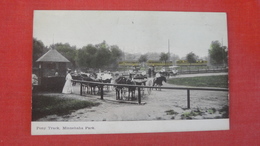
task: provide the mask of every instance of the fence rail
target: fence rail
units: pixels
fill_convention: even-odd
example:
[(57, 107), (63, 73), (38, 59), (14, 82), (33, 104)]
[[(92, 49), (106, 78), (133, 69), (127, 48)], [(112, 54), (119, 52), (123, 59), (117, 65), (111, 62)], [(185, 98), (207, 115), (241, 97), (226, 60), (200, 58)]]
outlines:
[(209, 73), (224, 72), (228, 72), (228, 68), (220, 66), (221, 67), (216, 66), (218, 67), (213, 67), (197, 66), (180, 66), (178, 70), (178, 73), (183, 74), (189, 74), (204, 73)]
[(79, 80), (72, 80), (73, 82), (80, 83), (80, 94), (82, 97), (82, 92), (83, 86), (84, 84), (88, 84), (92, 83), (97, 84), (100, 86), (100, 97), (102, 101), (104, 98), (104, 94), (103, 87), (106, 85), (111, 86), (115, 86), (132, 87), (136, 87), (138, 92), (138, 103), (141, 104), (141, 88), (155, 88), (162, 89), (179, 90), (187, 90), (187, 108), (190, 109), (190, 91), (193, 90), (211, 91), (230, 91), (226, 88), (212, 88), (190, 87), (162, 87), (146, 86), (138, 85), (120, 84), (103, 83), (99, 82), (83, 81)]

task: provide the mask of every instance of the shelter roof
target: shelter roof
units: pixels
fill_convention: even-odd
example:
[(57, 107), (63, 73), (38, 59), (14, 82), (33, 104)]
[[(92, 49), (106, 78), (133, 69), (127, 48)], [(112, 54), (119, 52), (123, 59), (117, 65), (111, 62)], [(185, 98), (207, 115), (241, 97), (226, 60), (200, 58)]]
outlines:
[(47, 52), (36, 61), (37, 62), (71, 62), (61, 54), (55, 49), (51, 49)]

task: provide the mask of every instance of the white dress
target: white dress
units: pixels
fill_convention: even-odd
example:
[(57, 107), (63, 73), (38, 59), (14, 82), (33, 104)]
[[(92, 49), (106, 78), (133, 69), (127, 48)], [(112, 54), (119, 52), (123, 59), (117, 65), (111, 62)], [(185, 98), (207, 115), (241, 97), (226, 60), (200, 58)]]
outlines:
[(62, 91), (62, 93), (73, 93), (72, 81), (72, 77), (69, 72), (66, 77), (66, 81)]

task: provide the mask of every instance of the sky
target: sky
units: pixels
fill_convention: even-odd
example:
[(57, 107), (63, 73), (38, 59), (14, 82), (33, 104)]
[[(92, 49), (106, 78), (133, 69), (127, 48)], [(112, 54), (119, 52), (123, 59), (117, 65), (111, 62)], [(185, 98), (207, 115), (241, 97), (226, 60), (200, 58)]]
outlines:
[(89, 44), (98, 44), (104, 41), (109, 45), (116, 45), (125, 52), (132, 53), (140, 53), (144, 54), (150, 52), (167, 53), (168, 51), (181, 57), (183, 57), (192, 52), (200, 57), (204, 57), (208, 55), (208, 50), (210, 47), (211, 42), (217, 40), (225, 46), (228, 46), (227, 35), (227, 22), (226, 13), (200, 12), (183, 12), (161, 11), (67, 11), (57, 10), (53, 11), (49, 10), (34, 10), (33, 37), (43, 42), (45, 46), (57, 43), (68, 43), (72, 46), (80, 48)]

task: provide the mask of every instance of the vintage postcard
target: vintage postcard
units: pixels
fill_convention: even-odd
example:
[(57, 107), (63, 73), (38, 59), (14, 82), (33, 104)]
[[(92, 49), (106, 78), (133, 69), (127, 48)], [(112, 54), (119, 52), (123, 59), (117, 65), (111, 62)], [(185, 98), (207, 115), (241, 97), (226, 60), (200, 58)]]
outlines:
[(162, 11), (90, 11), (34, 10), (32, 47), (33, 51), (32, 70), (32, 112), (31, 131), (32, 135), (94, 134), (117, 133), (141, 133), (164, 132), (197, 131), (229, 130), (229, 99), (228, 76), (228, 42), (227, 19), (226, 13), (208, 12), (184, 12)]

